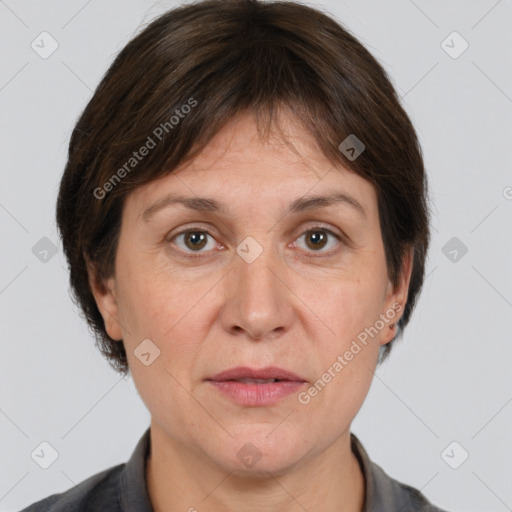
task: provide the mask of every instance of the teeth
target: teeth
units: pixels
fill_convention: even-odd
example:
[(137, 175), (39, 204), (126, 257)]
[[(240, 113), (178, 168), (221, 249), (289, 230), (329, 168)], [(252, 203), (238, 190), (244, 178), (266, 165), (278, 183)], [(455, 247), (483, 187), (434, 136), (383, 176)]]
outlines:
[(249, 384), (254, 383), (258, 384), (271, 383), (275, 382), (279, 379), (260, 379), (244, 378), (240, 378), (242, 379), (237, 379), (238, 382), (247, 383)]

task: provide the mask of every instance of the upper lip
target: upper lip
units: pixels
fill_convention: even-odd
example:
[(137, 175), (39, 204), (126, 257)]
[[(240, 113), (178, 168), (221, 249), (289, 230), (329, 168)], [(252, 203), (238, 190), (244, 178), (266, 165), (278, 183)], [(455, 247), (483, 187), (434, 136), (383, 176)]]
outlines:
[(223, 371), (213, 376), (206, 379), (206, 380), (217, 381), (237, 380), (242, 378), (261, 379), (272, 379), (305, 382), (305, 380), (294, 373), (278, 367), (273, 366), (260, 369), (255, 369), (248, 367), (238, 366)]

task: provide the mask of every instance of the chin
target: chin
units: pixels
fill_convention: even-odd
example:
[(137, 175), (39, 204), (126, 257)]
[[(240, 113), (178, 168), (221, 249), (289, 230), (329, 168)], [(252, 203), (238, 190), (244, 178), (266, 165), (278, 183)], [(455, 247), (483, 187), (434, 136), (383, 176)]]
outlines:
[[(232, 455), (226, 459), (226, 451), (219, 455), (225, 460), (223, 464), (228, 471), (240, 476), (256, 478), (268, 478), (270, 473), (274, 476), (284, 473), (296, 465), (306, 456), (308, 449), (306, 439), (295, 435), (282, 425), (275, 430), (275, 425), (270, 427), (265, 424), (265, 428), (254, 429), (250, 428), (239, 430), (227, 446), (220, 447), (224, 450), (228, 449)], [(279, 436), (276, 430), (280, 428), (282, 429)]]
[(266, 455), (262, 455), (260, 459), (253, 463), (253, 465), (243, 462), (238, 459), (227, 461), (226, 469), (233, 475), (245, 478), (256, 479), (267, 479), (270, 477), (278, 477), (287, 473), (301, 461), (301, 455), (296, 453), (286, 454), (280, 453), (270, 458)]

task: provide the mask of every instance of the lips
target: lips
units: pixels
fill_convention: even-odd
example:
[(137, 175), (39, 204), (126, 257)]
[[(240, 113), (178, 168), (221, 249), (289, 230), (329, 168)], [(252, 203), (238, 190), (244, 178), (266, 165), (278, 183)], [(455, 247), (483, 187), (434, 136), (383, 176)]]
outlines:
[(227, 381), (236, 381), (250, 383), (260, 383), (281, 381), (306, 382), (305, 380), (296, 374), (287, 370), (274, 366), (261, 369), (253, 369), (249, 367), (238, 366), (221, 372), (205, 380), (218, 382)]
[(282, 400), (299, 391), (304, 385), (306, 381), (293, 372), (276, 367), (269, 367), (257, 370), (247, 367), (236, 367), (219, 373), (206, 380), (215, 390), (239, 405), (250, 407), (264, 407), (277, 405)]

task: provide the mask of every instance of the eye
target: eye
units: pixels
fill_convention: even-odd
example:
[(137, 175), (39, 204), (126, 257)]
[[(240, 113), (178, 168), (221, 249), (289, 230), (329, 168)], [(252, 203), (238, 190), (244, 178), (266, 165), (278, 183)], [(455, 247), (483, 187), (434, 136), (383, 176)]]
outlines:
[[(335, 252), (337, 243), (341, 241), (341, 237), (325, 227), (319, 226), (311, 229), (302, 234), (297, 240), (305, 239), (306, 250), (312, 250), (314, 252), (318, 252), (330, 254)], [(331, 238), (331, 245), (329, 246), (329, 238)], [(326, 250), (321, 250), (327, 247), (329, 247)]]
[[(181, 244), (176, 244), (178, 247), (186, 252), (206, 252), (201, 250), (202, 249), (208, 246), (208, 237), (213, 238), (210, 233), (204, 230), (198, 229), (188, 229), (177, 234), (170, 240), (183, 240), (184, 247), (179, 245)], [(215, 248), (217, 244), (212, 243), (209, 249)]]
[[(184, 253), (195, 253), (208, 252), (208, 249), (213, 249), (220, 246), (208, 231), (202, 229), (190, 228), (171, 237), (168, 241), (175, 241), (175, 243)], [(335, 246), (341, 241), (341, 237), (330, 230), (322, 226), (318, 226), (304, 232), (297, 240), (304, 238), (307, 252), (318, 252), (324, 254), (330, 254), (336, 251)], [(329, 238), (331, 238), (331, 244), (329, 247)], [(299, 245), (295, 241), (294, 246)], [(207, 246), (210, 241), (210, 247)], [(207, 240), (211, 237), (211, 241)]]

